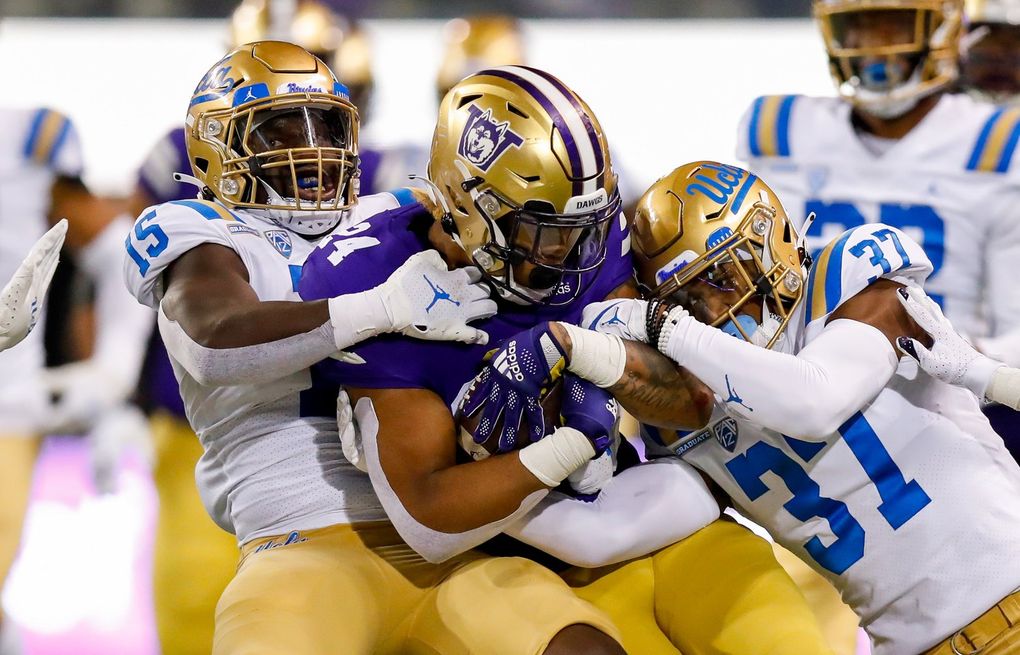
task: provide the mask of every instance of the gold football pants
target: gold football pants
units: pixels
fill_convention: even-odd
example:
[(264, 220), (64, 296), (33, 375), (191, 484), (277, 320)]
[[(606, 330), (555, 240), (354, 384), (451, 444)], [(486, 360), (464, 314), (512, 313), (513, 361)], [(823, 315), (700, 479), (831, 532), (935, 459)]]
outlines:
[(0, 591), (18, 552), (24, 520), (29, 498), (34, 468), (42, 438), (20, 435), (1, 435), (0, 440)]
[(949, 638), (927, 651), (924, 655), (1020, 655), (1020, 591), (1011, 594)]
[(235, 537), (218, 527), (208, 515), (200, 499), (195, 480), (195, 467), (203, 449), (187, 422), (167, 414), (155, 414), (151, 421), (155, 454), (154, 481), (159, 499), (153, 566), (153, 589), (157, 630), (163, 655), (207, 655), (211, 651), (216, 603), (235, 571), (239, 554)]
[(542, 652), (560, 630), (574, 624), (588, 624), (620, 641), (619, 633), (605, 614), (581, 599), (554, 573), (529, 560), (515, 557), (490, 557), (472, 550), (436, 566), (423, 560), (401, 539), (389, 522), (334, 526), (251, 541), (243, 547), (241, 564), (217, 606), (213, 655), (276, 655), (283, 652), (310, 655), (398, 654), (403, 655), (524, 655)]
[(615, 566), (592, 570), (572, 569), (563, 574), (578, 595), (606, 612), (621, 630), (626, 651), (637, 654), (682, 653), (686, 655), (827, 655), (833, 654), (802, 594), (774, 557), (769, 543), (724, 517), (682, 541), (645, 558)]

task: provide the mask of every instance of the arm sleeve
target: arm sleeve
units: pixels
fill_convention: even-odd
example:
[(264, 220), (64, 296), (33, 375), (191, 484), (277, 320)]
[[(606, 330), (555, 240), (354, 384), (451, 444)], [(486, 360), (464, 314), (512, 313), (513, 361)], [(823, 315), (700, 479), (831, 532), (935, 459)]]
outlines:
[(327, 322), (318, 329), (268, 343), (232, 348), (214, 349), (205, 347), (192, 340), (178, 323), (169, 319), (160, 307), (158, 314), (158, 323), (160, 334), (168, 351), (198, 384), (205, 386), (230, 386), (268, 383), (300, 371), (329, 356), (336, 351), (331, 324)]
[(838, 319), (826, 325), (822, 332), (795, 356), (765, 349), (729, 335), (720, 330), (690, 319), (684, 320), (670, 340), (671, 351), (668, 355), (700, 379), (713, 390), (727, 411), (763, 426), (791, 436), (807, 439), (821, 439), (834, 432), (855, 412), (878, 394), (895, 372), (898, 360), (887, 338), (875, 327), (851, 319)]
[(517, 510), (500, 520), (460, 533), (447, 533), (434, 530), (417, 521), (404, 507), (399, 498), (388, 482), (379, 459), (377, 438), (379, 425), (371, 400), (363, 397), (356, 405), (354, 412), (362, 437), (366, 463), (373, 488), (393, 526), (410, 547), (431, 563), (439, 563), (468, 550), (497, 535), (533, 508), (548, 494), (549, 490), (538, 490), (524, 498)]
[(508, 534), (575, 566), (594, 568), (642, 556), (681, 540), (717, 519), (720, 514), (720, 508), (699, 474), (682, 460), (670, 458), (631, 467), (614, 478), (593, 502), (587, 503), (553, 492), (520, 520), (505, 529)]

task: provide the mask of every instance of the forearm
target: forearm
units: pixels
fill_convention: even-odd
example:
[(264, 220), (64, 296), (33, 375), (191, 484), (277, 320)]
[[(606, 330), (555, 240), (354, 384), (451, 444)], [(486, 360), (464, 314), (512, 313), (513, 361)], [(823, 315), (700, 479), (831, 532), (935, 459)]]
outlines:
[(625, 341), (627, 364), (624, 374), (619, 381), (608, 389), (626, 410), (640, 422), (670, 429), (696, 429), (706, 425), (711, 415), (714, 399), (711, 390), (689, 372), (676, 366), (672, 361), (646, 344), (633, 341)]
[[(451, 464), (431, 474), (406, 476), (408, 465), (402, 456), (407, 453), (387, 439), (384, 449), (379, 446), (380, 431), (379, 420), (371, 398), (360, 397), (353, 411), (361, 434), (366, 466), (375, 492), (394, 526), (408, 545), (430, 562), (440, 562), (490, 539), (537, 504), (549, 491), (525, 470), (513, 468), (516, 453), (493, 457), (485, 461), (455, 466)], [(450, 477), (457, 469), (466, 469), (462, 478)], [(456, 487), (454, 483), (475, 485), (470, 487)]]
[(666, 459), (630, 468), (616, 476), (590, 504), (556, 493), (550, 494), (524, 517), (506, 528), (505, 532), (572, 565), (592, 568), (611, 564), (642, 556), (683, 539), (719, 517), (720, 509), (698, 473), (685, 463), (675, 459)]
[(198, 383), (207, 386), (230, 386), (260, 384), (273, 381), (300, 371), (325, 358), (337, 351), (333, 338), (332, 329), (328, 323), (308, 332), (268, 342), (245, 346), (222, 348), (209, 348), (193, 340), (181, 326), (167, 317), (161, 305), (158, 314), (158, 324), (160, 333), (169, 353)]
[(877, 329), (855, 320), (843, 319), (831, 322), (820, 335), (795, 356), (762, 348), (691, 319), (685, 319), (676, 329), (665, 348), (671, 358), (707, 384), (725, 405), (726, 409), (765, 427), (793, 436), (807, 438), (822, 438), (836, 431), (848, 418), (881, 390), (895, 371), (898, 360), (886, 337)]
[(698, 380), (652, 347), (640, 342), (567, 324), (552, 324), (557, 338), (564, 344), (568, 357), (568, 370), (610, 391), (623, 407), (640, 421), (673, 429), (693, 429), (703, 427), (711, 415), (713, 400), (711, 391)]

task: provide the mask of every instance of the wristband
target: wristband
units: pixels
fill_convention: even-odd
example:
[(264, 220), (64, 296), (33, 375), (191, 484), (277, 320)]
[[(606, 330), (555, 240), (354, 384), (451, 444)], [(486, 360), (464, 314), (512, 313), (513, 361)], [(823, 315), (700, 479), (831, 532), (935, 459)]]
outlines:
[(988, 400), (1002, 404), (1016, 410), (1020, 409), (1020, 369), (1004, 366), (1000, 366), (993, 374), (989, 383), (985, 396)]
[(602, 388), (607, 388), (617, 383), (623, 376), (626, 366), (626, 349), (622, 339), (618, 336), (605, 334), (582, 328), (566, 323), (559, 323), (569, 335), (571, 342), (571, 356), (566, 369)]
[(578, 430), (567, 427), (560, 427), (549, 436), (518, 451), (521, 463), (538, 479), (548, 487), (556, 487), (573, 472), (582, 466), (594, 456), (595, 451), (590, 441)]

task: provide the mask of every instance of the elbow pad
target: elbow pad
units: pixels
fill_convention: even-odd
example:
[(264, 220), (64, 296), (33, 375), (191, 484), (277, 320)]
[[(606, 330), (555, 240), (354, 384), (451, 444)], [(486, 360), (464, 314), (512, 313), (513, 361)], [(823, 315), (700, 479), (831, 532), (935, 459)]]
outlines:
[(232, 348), (214, 349), (205, 347), (192, 340), (178, 323), (169, 319), (160, 306), (158, 313), (159, 330), (168, 351), (177, 362), (202, 386), (230, 386), (259, 384), (273, 381), (304, 369), (336, 352), (331, 324), (327, 323), (314, 330), (268, 343)]
[(536, 505), (548, 494), (548, 490), (536, 491), (524, 498), (517, 510), (500, 520), (460, 533), (448, 533), (434, 530), (416, 520), (405, 508), (397, 495), (388, 482), (379, 460), (377, 439), (379, 424), (371, 400), (363, 397), (357, 402), (354, 412), (361, 434), (366, 463), (373, 488), (394, 527), (407, 544), (430, 563), (439, 563), (479, 545), (503, 531), (505, 527), (515, 522)]

